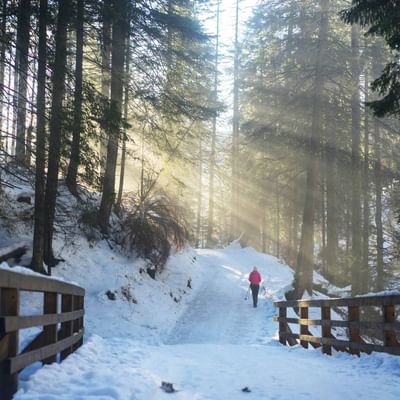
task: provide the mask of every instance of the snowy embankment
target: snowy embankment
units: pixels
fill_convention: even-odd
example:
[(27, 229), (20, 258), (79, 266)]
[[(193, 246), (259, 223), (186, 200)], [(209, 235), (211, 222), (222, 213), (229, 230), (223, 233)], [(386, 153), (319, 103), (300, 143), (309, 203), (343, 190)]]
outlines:
[[(320, 351), (283, 347), (276, 341), (277, 325), (271, 320), (274, 313), (273, 300), (281, 298), (290, 285), (294, 272), (273, 257), (234, 244), (222, 250), (189, 250), (172, 256), (163, 274), (155, 280), (139, 270), (145, 267), (138, 261), (134, 264), (110, 251), (104, 243), (82, 252), (83, 243), (78, 251), (65, 250), (63, 254), (68, 261), (55, 269), (57, 275), (73, 280), (86, 287), (86, 339), (84, 345), (61, 364), (29, 369), (22, 374), (20, 389), (14, 400), (98, 399), (141, 400), (163, 399), (172, 396), (177, 399), (237, 400), (246, 396), (252, 399), (383, 399), (388, 400), (400, 398), (400, 358), (383, 354), (358, 357), (337, 353), (331, 357), (322, 355)], [(265, 281), (266, 291), (260, 295), (259, 308), (253, 308), (250, 300), (245, 300), (248, 285), (247, 274), (253, 265), (257, 265)], [(172, 382), (178, 391), (173, 394), (166, 394), (160, 389), (161, 381)], [(107, 290), (114, 293), (116, 300), (110, 300), (106, 295)], [(251, 393), (240, 391), (247, 386)]]

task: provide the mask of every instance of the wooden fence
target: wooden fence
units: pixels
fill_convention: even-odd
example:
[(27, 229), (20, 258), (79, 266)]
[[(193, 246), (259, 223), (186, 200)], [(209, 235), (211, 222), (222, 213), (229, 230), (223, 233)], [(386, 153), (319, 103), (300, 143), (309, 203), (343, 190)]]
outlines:
[[(33, 363), (40, 361), (47, 364), (62, 360), (82, 345), (83, 338), (84, 296), (85, 292), (83, 288), (70, 284), (40, 276), (23, 274), (12, 271), (1, 269), (0, 274), (0, 400), (10, 400), (18, 388), (18, 373), (23, 369)], [(20, 292), (38, 292), (43, 294), (43, 313), (39, 315), (20, 316)], [(19, 336), (20, 330), (33, 327), (43, 327), (42, 331), (23, 349), (19, 352)]]
[[(400, 323), (396, 318), (396, 312), (399, 312), (400, 296), (394, 295), (380, 296), (315, 300), (283, 301), (275, 302), (275, 306), (279, 309), (279, 315), (273, 319), (279, 323), (279, 341), (283, 344), (295, 345), (299, 341), (304, 348), (308, 348), (309, 343), (315, 348), (321, 347), (323, 353), (331, 355), (333, 349), (340, 351), (345, 351), (358, 355), (362, 352), (370, 353), (374, 351), (400, 355), (400, 345), (398, 338), (400, 331)], [(345, 340), (336, 338), (331, 331), (333, 327), (347, 328), (347, 336)], [(309, 308), (320, 309), (320, 319), (309, 319)], [(300, 318), (287, 318), (287, 308), (294, 308), (299, 314)], [(309, 326), (320, 326), (320, 335), (314, 335), (309, 331)], [(292, 333), (289, 324), (296, 324), (300, 325), (299, 333)], [(331, 320), (332, 309), (344, 319)], [(371, 316), (376, 320), (370, 321)]]

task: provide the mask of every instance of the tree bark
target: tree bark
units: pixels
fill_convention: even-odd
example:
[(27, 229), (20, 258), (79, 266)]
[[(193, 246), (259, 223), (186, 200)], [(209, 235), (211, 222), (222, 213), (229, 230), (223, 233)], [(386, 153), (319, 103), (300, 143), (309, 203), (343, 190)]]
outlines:
[(98, 221), (101, 229), (105, 234), (108, 230), (108, 225), (113, 203), (115, 199), (115, 179), (116, 165), (120, 132), (122, 107), (125, 44), (125, 40), (127, 35), (127, 15), (128, 9), (127, 0), (113, 0), (112, 50), (111, 81), (111, 114), (114, 118), (109, 130), (107, 149), (107, 158), (104, 178), (103, 183), (103, 191), (102, 195)]
[(360, 286), (361, 274), (362, 251), (361, 244), (362, 235), (361, 228), (361, 167), (360, 146), (361, 128), (360, 93), (360, 38), (359, 27), (353, 23), (351, 30), (351, 37), (352, 59), (351, 65), (353, 90), (351, 99), (352, 121), (352, 152), (351, 156), (352, 174), (352, 194), (351, 219), (352, 227), (351, 231), (352, 235), (352, 255), (351, 272), (352, 296), (361, 293), (361, 284)]
[(31, 5), (30, 0), (21, 0), (19, 4), (18, 11), (17, 37), (16, 44), (16, 73), (18, 77), (18, 90), (16, 94), (17, 98), (16, 121), (16, 159), (19, 164), (25, 164), (26, 142), (25, 144), (26, 128), (26, 115), (27, 93), (28, 65), (29, 42), (30, 36), (30, 27)]
[[(126, 154), (127, 133), (127, 129), (125, 125), (122, 139), (121, 160), (119, 187), (116, 205), (116, 209), (119, 211), (121, 206), (124, 183), (125, 172)], [(128, 115), (129, 93), (129, 85), (130, 63), (130, 47), (129, 38), (127, 38), (126, 51), (125, 76), (125, 85), (124, 90), (125, 94), (124, 97), (124, 112), (123, 119), (127, 125)]]
[(321, 147), (320, 168), (321, 173), (320, 176), (320, 183), (319, 181), (320, 189), (319, 193), (320, 195), (320, 215), (321, 237), (321, 265), (322, 270), (325, 275), (327, 271), (326, 252), (326, 205), (326, 172), (327, 168), (326, 161), (326, 147), (324, 142), (322, 139)]
[(48, 171), (47, 176), (45, 198), (45, 208), (47, 212), (45, 220), (45, 248), (44, 259), (49, 269), (49, 274), (56, 261), (54, 257), (52, 248), (56, 202), (58, 184), (58, 180), (62, 134), (63, 108), (63, 100), (65, 93), (66, 61), (67, 61), (67, 28), (69, 23), (72, 4), (72, 0), (60, 0), (59, 3), (55, 41), (56, 48), (54, 66), (52, 77), (53, 88), (49, 131), (50, 129), (49, 142)]
[(77, 182), (78, 170), (80, 162), (80, 148), (82, 124), (82, 101), (83, 97), (82, 93), (83, 87), (83, 57), (84, 35), (84, 0), (77, 0), (76, 31), (75, 75), (74, 102), (74, 113), (72, 139), (70, 160), (66, 178), (66, 183), (69, 190), (74, 196), (78, 196), (77, 187)]
[[(104, 0), (103, 7), (103, 12), (102, 39), (101, 54), (102, 58), (101, 65), (101, 92), (104, 99), (108, 104), (110, 97), (111, 55), (111, 31), (112, 27), (111, 18), (111, 0)], [(104, 132), (100, 140), (100, 159), (101, 171), (103, 174), (107, 155), (107, 136)]]
[[(215, 158), (216, 148), (215, 150), (216, 144), (217, 116), (216, 110), (215, 112), (212, 124), (211, 147), (209, 166), (209, 203), (208, 216), (207, 237), (206, 246), (209, 248), (215, 245), (213, 238), (214, 224), (214, 199), (215, 195), (214, 191), (215, 171), (216, 156)], [(217, 16), (216, 33), (215, 56), (214, 86), (214, 106), (217, 107), (218, 95), (218, 75), (219, 53), (219, 40), (220, 18), (220, 0), (217, 0)]]
[(34, 228), (33, 245), (33, 252), (31, 264), (32, 269), (40, 273), (44, 273), (44, 253), (45, 209), (44, 205), (45, 195), (45, 153), (46, 131), (46, 74), (47, 52), (47, 12), (48, 4), (47, 0), (40, 0), (39, 11), (39, 23), (38, 56), (37, 87), (37, 99), (36, 103), (37, 107), (36, 148), (35, 196)]
[(326, 175), (326, 214), (327, 232), (326, 259), (327, 277), (335, 282), (338, 264), (337, 255), (338, 257), (338, 228), (337, 224), (338, 218), (337, 195), (338, 186), (337, 185), (337, 147), (338, 145), (337, 134), (335, 130), (326, 133), (326, 162), (327, 166), (325, 171)]
[(280, 222), (280, 197), (279, 188), (278, 175), (275, 180), (275, 191), (276, 209), (275, 230), (275, 237), (276, 251), (275, 253), (277, 258), (280, 258), (280, 237), (281, 233)]
[(197, 191), (198, 189), (197, 198), (197, 203), (196, 224), (196, 247), (199, 248), (201, 247), (201, 221), (202, 199), (202, 195), (203, 163), (203, 150), (202, 139), (200, 136), (199, 141), (199, 167), (198, 182), (198, 186)]
[(311, 133), (308, 145), (308, 158), (306, 170), (306, 191), (301, 232), (300, 246), (297, 261), (297, 266), (295, 276), (295, 293), (298, 298), (302, 296), (305, 290), (312, 294), (312, 285), (314, 258), (314, 223), (316, 203), (317, 177), (317, 166), (319, 155), (322, 126), (322, 102), (325, 79), (323, 65), (327, 38), (329, 27), (329, 19), (328, 14), (329, 4), (329, 0), (320, 0), (321, 16), (319, 27), (319, 42), (316, 66), (314, 90)]
[(381, 142), (381, 136), (378, 118), (374, 118), (374, 136), (375, 164), (374, 168), (375, 182), (375, 206), (376, 208), (375, 212), (376, 234), (376, 249), (377, 253), (376, 260), (376, 290), (380, 291), (384, 290), (384, 268), (383, 249), (384, 245), (382, 215), (382, 187)]
[[(369, 280), (370, 282), (369, 273), (369, 222), (370, 216), (369, 203), (370, 199), (369, 192), (369, 119), (369, 111), (367, 107), (365, 107), (364, 116), (364, 144), (363, 177), (363, 188), (363, 237), (362, 244), (363, 242), (362, 256), (361, 292), (365, 293), (369, 291)], [(368, 73), (365, 71), (365, 102), (368, 102), (369, 98), (369, 86)]]
[(239, 233), (239, 181), (239, 167), (238, 163), (239, 151), (239, 80), (239, 44), (238, 40), (239, 28), (239, 0), (237, 0), (236, 3), (235, 37), (234, 73), (233, 104), (233, 121), (232, 144), (232, 184), (231, 207), (231, 234), (232, 238), (236, 238)]
[[(2, 38), (0, 45), (0, 61), (1, 59), (0, 66), (0, 132), (3, 137), (3, 105), (4, 91), (5, 83), (4, 85), (5, 75), (5, 66), (6, 62), (5, 58), (6, 52), (6, 33), (7, 11), (7, 0), (2, 0), (2, 13), (0, 30)], [(0, 148), (5, 148), (3, 141), (4, 140), (0, 140)]]

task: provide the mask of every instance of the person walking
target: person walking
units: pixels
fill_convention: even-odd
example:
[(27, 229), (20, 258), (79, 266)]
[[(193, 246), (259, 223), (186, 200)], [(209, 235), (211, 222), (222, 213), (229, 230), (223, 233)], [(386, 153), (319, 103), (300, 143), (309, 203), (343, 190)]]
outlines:
[(253, 302), (253, 307), (257, 307), (258, 297), (259, 290), (261, 281), (262, 281), (261, 274), (258, 272), (257, 267), (254, 266), (253, 270), (249, 275), (250, 289), (251, 287)]

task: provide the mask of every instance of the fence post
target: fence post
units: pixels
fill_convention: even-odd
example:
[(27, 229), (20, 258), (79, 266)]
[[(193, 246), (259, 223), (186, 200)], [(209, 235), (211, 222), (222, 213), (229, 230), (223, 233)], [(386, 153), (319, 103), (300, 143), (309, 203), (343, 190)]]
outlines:
[(322, 338), (322, 353), (325, 354), (331, 355), (332, 354), (331, 345), (325, 344), (324, 343), (324, 338), (330, 338), (331, 336), (331, 325), (329, 324), (331, 319), (331, 311), (330, 307), (321, 306), (321, 310)]
[[(61, 301), (61, 313), (73, 311), (73, 295), (63, 294)], [(68, 337), (72, 336), (73, 330), (72, 321), (69, 321), (61, 323), (60, 335), (60, 339), (64, 339)], [(63, 361), (72, 351), (72, 347), (68, 347), (60, 353), (60, 361)]]
[[(279, 324), (279, 340), (281, 344), (286, 345), (286, 339), (282, 334), (287, 332), (287, 328), (286, 330), (287, 324), (284, 322), (280, 321)], [(282, 318), (286, 318), (287, 316), (287, 311), (286, 307), (279, 307), (279, 317)]]
[[(357, 343), (361, 343), (360, 330), (358, 326), (352, 326), (350, 323), (349, 330), (349, 338), (350, 340), (349, 351), (351, 354), (360, 355), (360, 350), (356, 349), (353, 349), (351, 345), (353, 342)], [(349, 306), (348, 309), (348, 318), (349, 322), (359, 322), (360, 313), (359, 308), (358, 306)]]
[[(303, 319), (308, 319), (308, 307), (300, 307), (300, 318)], [(308, 325), (306, 325), (300, 324), (300, 335), (307, 335), (309, 334)], [(305, 348), (307, 349), (308, 347), (308, 342), (303, 340), (300, 340), (300, 344)]]
[[(392, 323), (396, 322), (395, 307), (394, 305), (384, 305), (383, 308), (383, 315), (384, 323)], [(396, 337), (396, 332), (393, 330), (387, 330), (385, 328), (383, 334), (384, 346), (398, 346), (399, 344)]]
[[(10, 357), (14, 357), (18, 355), (19, 339), (19, 330), (6, 334), (2, 338), (0, 335), (0, 399), (5, 400), (11, 400), (14, 394), (18, 389), (18, 375), (17, 373), (10, 375), (7, 370), (6, 359)], [(5, 316), (19, 316), (19, 289), (2, 288), (0, 291), (0, 315)]]
[[(57, 293), (49, 292), (44, 292), (43, 314), (57, 314)], [(53, 324), (43, 327), (44, 344), (45, 345), (53, 344), (57, 342), (57, 324)], [(53, 355), (43, 360), (43, 364), (50, 364), (57, 361), (57, 355)]]
[[(84, 329), (84, 316), (82, 316), (79, 320), (79, 329), (82, 330)], [(83, 310), (84, 310), (84, 296), (80, 296), (80, 302), (79, 300), (80, 309)], [(83, 342), (83, 335), (82, 337), (78, 343), (77, 342), (77, 347), (78, 347), (82, 346)]]
[[(73, 311), (76, 311), (80, 309), (81, 305), (81, 296), (73, 296)], [(73, 321), (73, 334), (78, 333), (80, 330), (80, 319), (77, 319)], [(79, 343), (75, 343), (72, 348), (72, 352), (74, 352), (80, 345)]]

